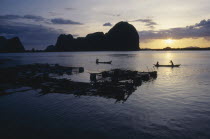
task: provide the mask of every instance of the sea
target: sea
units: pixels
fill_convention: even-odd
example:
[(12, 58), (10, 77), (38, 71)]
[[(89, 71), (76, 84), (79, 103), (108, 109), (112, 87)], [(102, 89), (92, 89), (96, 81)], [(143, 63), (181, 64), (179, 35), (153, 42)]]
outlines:
[[(103, 71), (113, 69), (123, 69), (141, 71), (157, 71), (158, 75), (157, 78), (149, 82), (145, 82), (132, 93), (126, 101), (117, 101), (113, 98), (107, 98), (100, 96), (89, 95), (83, 96), (76, 96), (72, 94), (51, 93), (43, 95), (40, 95), (37, 90), (30, 89), (29, 87), (13, 88), (6, 90), (13, 93), (0, 96), (0, 139), (15, 139), (19, 138), (38, 139), (106, 139), (202, 139), (210, 139), (210, 51), (147, 51), (125, 52), (62, 52), (18, 53), (0, 53), (0, 59), (8, 59), (0, 64), (1, 68), (19, 65), (37, 63), (60, 64), (58, 65), (73, 67), (84, 67), (84, 73), (75, 74), (70, 78), (74, 81), (85, 82), (90, 82), (90, 73)], [(176, 64), (182, 64), (179, 68), (162, 67), (156, 68), (152, 65), (159, 61), (159, 64), (170, 64), (170, 59)], [(97, 58), (101, 61), (112, 61), (112, 64), (95, 64)]]

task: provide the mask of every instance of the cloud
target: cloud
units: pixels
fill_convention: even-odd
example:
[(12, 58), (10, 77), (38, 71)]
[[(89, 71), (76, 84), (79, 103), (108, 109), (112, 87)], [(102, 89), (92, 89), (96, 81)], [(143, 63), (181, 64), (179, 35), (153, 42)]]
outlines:
[(115, 14), (107, 12), (102, 12), (103, 15), (113, 16), (114, 17), (118, 17), (122, 15), (120, 14)]
[(65, 24), (80, 25), (82, 25), (82, 23), (74, 21), (68, 19), (58, 18), (48, 19), (41, 16), (31, 15), (24, 15), (22, 16), (18, 15), (0, 15), (0, 20), (8, 21), (10, 20), (23, 19), (34, 20), (32, 21), (45, 23), (52, 24), (50, 23), (55, 24), (61, 24), (59, 25)]
[(68, 7), (70, 8), (65, 8), (65, 10), (75, 10), (75, 8), (74, 8)]
[(34, 20), (37, 21), (44, 21), (46, 19), (40, 16), (32, 15), (24, 15), (23, 18), (28, 19)]
[(20, 19), (24, 17), (17, 15), (0, 15), (0, 19), (5, 20), (7, 20)]
[(28, 24), (22, 23), (21, 24), (13, 22), (0, 22), (0, 35), (4, 35), (5, 37), (9, 38), (17, 36), (20, 37), (21, 40), (26, 49), (30, 49), (34, 47), (36, 49), (44, 49), (47, 45), (54, 44), (59, 34), (64, 33), (62, 30), (58, 30), (41, 25)]
[(28, 19), (36, 21), (43, 21), (46, 19), (42, 17), (41, 16), (31, 15), (26, 15), (22, 16), (18, 15), (0, 15), (0, 19), (3, 20), (9, 20), (24, 19)]
[(51, 15), (49, 16), (54, 16), (63, 15), (61, 13), (53, 12), (47, 12)]
[(200, 23), (195, 24), (196, 27), (201, 27), (203, 26), (208, 27), (206, 26), (210, 27), (210, 19), (206, 20), (201, 20)]
[(105, 23), (104, 22), (103, 26), (111, 26), (113, 25), (109, 22)]
[(202, 37), (208, 39), (210, 38), (210, 19), (206, 20), (203, 20), (198, 23), (194, 25), (183, 27), (178, 28), (174, 28), (163, 30), (155, 31), (151, 30), (145, 31), (140, 31), (139, 33), (141, 40), (158, 39), (163, 39), (170, 38), (175, 39), (192, 38), (197, 38)]
[(146, 24), (144, 25), (150, 28), (153, 29), (156, 28), (153, 26), (158, 25), (158, 24), (151, 19), (136, 19), (138, 20), (133, 20), (129, 22), (141, 22)]
[(82, 25), (82, 23), (70, 20), (62, 19), (64, 18), (53, 18), (55, 19), (51, 19), (51, 22), (54, 24), (67, 24), (78, 25)]

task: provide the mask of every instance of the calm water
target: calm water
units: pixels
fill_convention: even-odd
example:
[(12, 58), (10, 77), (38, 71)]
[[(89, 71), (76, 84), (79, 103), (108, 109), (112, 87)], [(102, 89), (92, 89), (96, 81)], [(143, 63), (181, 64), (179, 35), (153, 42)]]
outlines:
[[(82, 66), (86, 69), (84, 73), (72, 76), (73, 80), (89, 82), (89, 72), (101, 71), (107, 69), (120, 68), (143, 71), (153, 70), (152, 65), (158, 61), (161, 64), (168, 64), (169, 60), (173, 60), (175, 64), (182, 64), (180, 68), (158, 68), (158, 78), (151, 82), (145, 83), (136, 90), (124, 103), (120, 102), (116, 102), (116, 100), (93, 96), (86, 96), (76, 97), (70, 94), (56, 94), (39, 95), (36, 90), (27, 90), (27, 88), (19, 88), (19, 92), (4, 96), (0, 96), (0, 138), (18, 138), (22, 137), (35, 138), (92, 138), (114, 138), (127, 139), (152, 138), (175, 139), (180, 138), (193, 139), (210, 139), (210, 70), (210, 51), (185, 51), (169, 52), (146, 51), (142, 52), (97, 52), (37, 53), (0, 54), (0, 59), (8, 58), (12, 60), (0, 66), (10, 66), (22, 64), (37, 63), (56, 63), (66, 66)], [(95, 65), (95, 59), (98, 58), (102, 61), (113, 61), (113, 65)], [(18, 91), (16, 90), (7, 90), (10, 91)]]

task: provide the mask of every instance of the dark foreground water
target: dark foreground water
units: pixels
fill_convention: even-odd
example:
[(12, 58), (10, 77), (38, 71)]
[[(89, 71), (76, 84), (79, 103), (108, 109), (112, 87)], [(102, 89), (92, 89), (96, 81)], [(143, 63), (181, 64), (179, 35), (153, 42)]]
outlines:
[[(70, 94), (55, 94), (39, 95), (37, 90), (30, 90), (30, 88), (24, 88), (7, 90), (17, 92), (9, 95), (0, 96), (0, 139), (13, 138), (35, 138), (39, 139), (44, 138), (67, 138), (69, 139), (80, 138), (84, 139), (89, 138), (110, 138), (131, 139), (148, 138), (175, 139), (179, 138), (186, 139), (210, 139), (210, 52), (210, 51), (200, 51), (154, 52), (147, 52), (85, 52), (63, 53), (36, 53), (0, 54), (0, 59), (13, 59), (0, 66), (11, 66), (19, 64), (40, 63), (56, 63), (66, 66), (84, 66), (85, 72), (81, 74), (73, 75), (72, 78), (77, 81), (89, 82), (89, 72), (102, 71), (106, 69), (120, 68), (143, 71), (153, 70), (152, 65), (158, 61), (162, 64), (168, 64), (169, 60), (173, 60), (175, 64), (182, 64), (180, 68), (158, 68), (158, 78), (154, 81), (145, 83), (136, 90), (124, 103), (120, 102), (116, 102), (116, 100), (93, 96), (84, 96), (76, 97)], [(95, 59), (98, 58), (102, 61), (113, 61), (113, 65), (95, 65)]]

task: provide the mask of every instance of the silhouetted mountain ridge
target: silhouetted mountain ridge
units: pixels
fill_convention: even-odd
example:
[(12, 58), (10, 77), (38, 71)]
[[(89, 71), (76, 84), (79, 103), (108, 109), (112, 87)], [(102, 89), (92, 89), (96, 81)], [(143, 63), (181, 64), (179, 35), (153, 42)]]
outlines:
[(139, 36), (137, 31), (134, 26), (130, 24), (127, 22), (119, 22), (105, 34), (102, 32), (97, 32), (89, 34), (85, 37), (82, 37), (74, 38), (73, 35), (69, 34), (68, 35), (62, 34), (58, 37), (55, 47), (51, 46), (46, 48), (46, 51), (135, 51), (140, 49), (139, 46)]
[(25, 50), (25, 49), (20, 40), (18, 37), (16, 37), (9, 39), (4, 38), (6, 37), (0, 36), (0, 52), (24, 52)]

